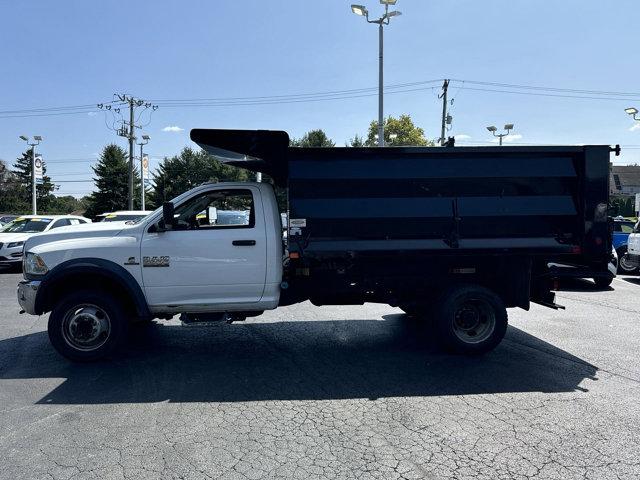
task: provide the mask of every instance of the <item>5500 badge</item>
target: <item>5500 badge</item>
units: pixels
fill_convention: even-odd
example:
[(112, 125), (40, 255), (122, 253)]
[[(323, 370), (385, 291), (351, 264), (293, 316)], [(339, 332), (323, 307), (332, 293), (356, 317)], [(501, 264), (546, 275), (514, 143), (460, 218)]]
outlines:
[(170, 267), (170, 256), (143, 256), (143, 267)]

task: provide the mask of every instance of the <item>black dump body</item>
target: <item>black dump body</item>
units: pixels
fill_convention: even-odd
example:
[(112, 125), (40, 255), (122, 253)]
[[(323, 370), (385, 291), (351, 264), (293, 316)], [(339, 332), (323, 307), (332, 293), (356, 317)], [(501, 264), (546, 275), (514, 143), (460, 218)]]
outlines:
[[(409, 271), (414, 277), (437, 264), (449, 272), (476, 263), (492, 266), (522, 265), (536, 274), (544, 275), (544, 266), (549, 262), (567, 263), (606, 272), (611, 247), (607, 213), (610, 146), (510, 147), (288, 148), (288, 136), (283, 132), (207, 130), (193, 130), (192, 139), (218, 157), (232, 164), (271, 175), (278, 184), (289, 188), (289, 250), (296, 259), (297, 268), (312, 278), (314, 269), (344, 272), (350, 284), (358, 274), (361, 278), (377, 278), (375, 272), (396, 270), (394, 277), (406, 278)], [(394, 282), (380, 281), (388, 286)]]

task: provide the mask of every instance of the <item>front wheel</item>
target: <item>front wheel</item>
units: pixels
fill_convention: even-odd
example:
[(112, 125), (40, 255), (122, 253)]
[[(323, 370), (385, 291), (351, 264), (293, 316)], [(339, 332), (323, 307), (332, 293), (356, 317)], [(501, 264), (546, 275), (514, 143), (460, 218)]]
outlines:
[(471, 355), (483, 354), (492, 350), (499, 344), (505, 335), (508, 323), (507, 311), (501, 298), (489, 289), (474, 285), (462, 285), (451, 288), (441, 297), (435, 318), (437, 332), (439, 340), (448, 349), (456, 353)]
[(60, 354), (73, 361), (82, 362), (93, 361), (103, 358), (116, 350), (121, 344), (126, 336), (128, 322), (125, 312), (120, 303), (112, 296), (105, 293), (93, 291), (80, 291), (66, 295), (51, 312), (48, 323), (48, 332), (51, 343)]

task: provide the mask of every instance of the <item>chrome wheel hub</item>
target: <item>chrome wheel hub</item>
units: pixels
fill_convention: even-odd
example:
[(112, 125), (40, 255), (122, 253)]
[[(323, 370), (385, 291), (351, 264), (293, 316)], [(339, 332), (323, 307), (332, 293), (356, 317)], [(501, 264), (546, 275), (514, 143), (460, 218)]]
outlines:
[(456, 336), (462, 341), (466, 343), (479, 343), (489, 338), (495, 329), (496, 322), (495, 313), (491, 305), (484, 301), (480, 300), (468, 300), (461, 305), (456, 311), (454, 315), (453, 329)]
[(76, 349), (86, 351), (94, 350), (102, 346), (108, 340), (111, 330), (111, 323), (107, 314), (104, 310), (97, 306), (89, 304), (85, 304), (72, 307), (65, 316), (62, 323), (62, 331), (63, 337), (67, 344)]

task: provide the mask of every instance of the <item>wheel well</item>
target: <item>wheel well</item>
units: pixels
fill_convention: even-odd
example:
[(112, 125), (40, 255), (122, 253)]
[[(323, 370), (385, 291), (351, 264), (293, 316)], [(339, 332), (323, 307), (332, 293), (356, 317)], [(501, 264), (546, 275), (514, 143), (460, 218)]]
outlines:
[(133, 316), (137, 314), (135, 301), (130, 291), (120, 282), (110, 276), (94, 272), (88, 273), (77, 272), (66, 275), (58, 280), (47, 288), (43, 306), (43, 312), (47, 312), (53, 309), (55, 302), (71, 292), (82, 290), (96, 290), (102, 292), (108, 292), (120, 301), (126, 312)]

